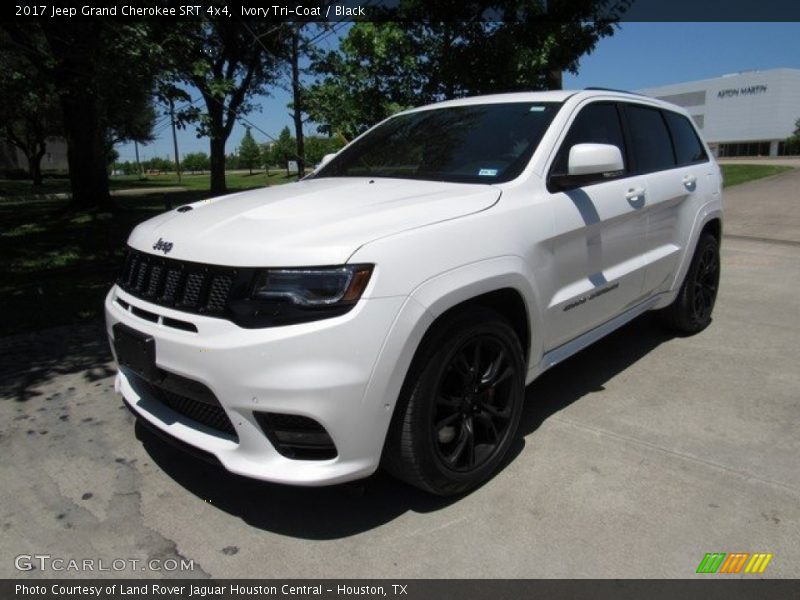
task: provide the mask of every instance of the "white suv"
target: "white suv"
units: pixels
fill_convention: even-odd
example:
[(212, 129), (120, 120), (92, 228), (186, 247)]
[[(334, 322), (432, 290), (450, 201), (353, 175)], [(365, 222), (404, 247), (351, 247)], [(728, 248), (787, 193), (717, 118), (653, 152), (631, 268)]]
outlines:
[(176, 442), (218, 461), (233, 473), (285, 484), (324, 485), (366, 477), (382, 464), (400, 479), (438, 494), (460, 493), (481, 484), (498, 468), (517, 434), (525, 386), (549, 368), (646, 311), (659, 309), (672, 326), (691, 333), (709, 324), (718, 286), (721, 227), (721, 173), (684, 109), (628, 92), (596, 90), (508, 94), (456, 100), (399, 113), (369, 130), (300, 182), (220, 197), (177, 208), (141, 224), (132, 232), (123, 273), (106, 298), (107, 331), (120, 369), (115, 386), (138, 418)]

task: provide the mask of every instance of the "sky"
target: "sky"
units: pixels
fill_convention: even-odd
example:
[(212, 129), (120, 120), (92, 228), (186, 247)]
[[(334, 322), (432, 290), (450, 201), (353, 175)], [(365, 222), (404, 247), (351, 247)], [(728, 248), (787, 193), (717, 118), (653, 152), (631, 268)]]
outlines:
[[(579, 89), (590, 86), (596, 86), (630, 90), (708, 78), (748, 70), (762, 70), (781, 67), (800, 68), (800, 23), (669, 23), (623, 22), (614, 36), (601, 39), (592, 54), (582, 57), (578, 75), (565, 73), (563, 83), (565, 89)], [(284, 125), (293, 128), (289, 111), (290, 93), (278, 86), (270, 95), (257, 98), (255, 103), (261, 108), (245, 117), (254, 125), (252, 133), (259, 144), (270, 141), (269, 136), (276, 138)], [(157, 140), (146, 146), (140, 146), (140, 159), (145, 160), (154, 156), (172, 157), (172, 140), (168, 120), (162, 119), (156, 128)], [(198, 139), (191, 127), (178, 133), (179, 154), (202, 151), (208, 153), (208, 139)], [(238, 122), (227, 143), (227, 153), (233, 152), (241, 141), (246, 127)], [(117, 146), (121, 161), (134, 160), (133, 143)], [(337, 44), (333, 36), (323, 42), (326, 48)], [(306, 134), (316, 133), (311, 126)]]

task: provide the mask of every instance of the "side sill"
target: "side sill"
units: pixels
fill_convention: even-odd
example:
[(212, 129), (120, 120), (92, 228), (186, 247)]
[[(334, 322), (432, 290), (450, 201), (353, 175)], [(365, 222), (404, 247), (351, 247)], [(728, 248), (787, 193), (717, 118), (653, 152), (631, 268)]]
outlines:
[(584, 334), (544, 354), (539, 364), (535, 367), (529, 370), (525, 384), (529, 384), (541, 374), (628, 323), (639, 316), (653, 308), (661, 299), (662, 293), (648, 299)]

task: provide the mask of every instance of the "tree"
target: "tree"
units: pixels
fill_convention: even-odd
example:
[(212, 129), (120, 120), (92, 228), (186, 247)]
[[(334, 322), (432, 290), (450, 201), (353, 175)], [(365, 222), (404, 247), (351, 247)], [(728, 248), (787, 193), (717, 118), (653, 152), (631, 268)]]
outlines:
[(332, 137), (311, 136), (306, 138), (305, 151), (305, 160), (308, 165), (314, 166), (321, 162), (322, 158), (327, 154), (336, 152), (347, 143), (341, 135), (337, 135)]
[(116, 144), (135, 141), (141, 144), (151, 143), (155, 138), (153, 131), (157, 117), (152, 91), (148, 88), (141, 88), (128, 91), (125, 98), (121, 98), (106, 108), (107, 135), (111, 144)]
[(292, 136), (288, 126), (283, 128), (277, 140), (271, 146), (265, 156), (265, 163), (287, 169), (288, 175), (288, 160), (296, 160), (296, 140)]
[(238, 154), (234, 153), (228, 154), (225, 158), (225, 164), (226, 170), (235, 170), (240, 168), (240, 163)]
[[(316, 24), (317, 34), (311, 37), (303, 36), (303, 31), (313, 24), (308, 22), (295, 22), (288, 27), (289, 33), (288, 62), (290, 70), (292, 101), (289, 106), (295, 130), (295, 152), (298, 163), (298, 172), (301, 177), (305, 172), (305, 137), (303, 129), (303, 115), (306, 111), (305, 106), (305, 89), (301, 82), (301, 73), (300, 62), (302, 57), (315, 55), (314, 42), (321, 36), (333, 31), (333, 27), (326, 24)], [(334, 1), (330, 0), (324, 2), (326, 11)]]
[(784, 141), (783, 154), (786, 155), (795, 155), (800, 154), (800, 117), (795, 122), (795, 128), (793, 134)]
[(115, 148), (111, 147), (107, 152), (106, 157), (108, 166), (111, 170), (113, 172), (116, 163), (119, 158), (119, 152)]
[(116, 162), (113, 167), (113, 171), (116, 173), (120, 173), (127, 176), (134, 175), (138, 174), (138, 170), (137, 165), (127, 160), (121, 163)]
[(199, 172), (201, 173), (208, 170), (210, 162), (207, 154), (203, 152), (199, 152), (195, 153), (189, 153), (184, 155), (182, 163), (185, 169), (194, 173)]
[[(60, 108), (61, 118), (68, 149), (68, 161), (72, 196), (70, 208), (82, 210), (111, 207), (108, 184), (107, 157), (111, 139), (128, 128), (124, 121), (143, 109), (142, 102), (152, 90), (155, 75), (170, 56), (170, 29), (167, 25), (149, 21), (119, 21), (101, 19), (71, 20), (67, 23), (57, 19), (20, 22), (12, 21), (1, 23), (0, 49), (23, 59), (52, 86)], [(2, 102), (16, 101), (1, 88)], [(119, 139), (129, 139), (127, 132)]]
[(318, 130), (329, 135), (339, 134), (350, 140), (369, 126), (406, 107), (413, 106), (416, 100), (414, 78), (417, 61), (405, 32), (406, 25), (398, 23), (367, 23), (355, 23), (343, 40), (338, 51), (316, 56), (312, 68), (321, 78), (307, 89), (304, 95), (305, 109), (311, 120), (318, 124)]
[(144, 168), (148, 171), (162, 174), (175, 170), (175, 163), (168, 158), (154, 157), (153, 158), (143, 163)]
[[(360, 22), (353, 25), (338, 50), (316, 57), (313, 68), (320, 78), (309, 90), (305, 100), (306, 113), (327, 133), (339, 132), (350, 138), (401, 108), (469, 95), (559, 88), (562, 71), (577, 72), (581, 56), (592, 51), (599, 39), (613, 34), (615, 25), (631, 0), (582, 0), (543, 2), (536, 0), (478, 0), (466, 3), (460, 0), (444, 0), (433, 7), (420, 0), (402, 0), (397, 11), (407, 22)], [(495, 20), (477, 18), (486, 10), (495, 11)]]
[(267, 84), (272, 82), (277, 75), (277, 66), (285, 53), (286, 38), (284, 28), (268, 21), (246, 21), (219, 19), (211, 22), (195, 21), (182, 23), (184, 44), (179, 62), (179, 75), (198, 89), (205, 103), (205, 113), (195, 109), (194, 113), (186, 112), (197, 121), (198, 136), (209, 136), (210, 147), (211, 192), (215, 194), (226, 192), (225, 175), (225, 145), (237, 119), (254, 110), (253, 97), (264, 92)]
[(29, 175), (35, 187), (42, 185), (41, 161), (46, 152), (46, 142), (48, 137), (59, 135), (61, 131), (61, 120), (53, 88), (39, 73), (23, 60), (11, 53), (1, 53), (0, 58), (0, 89), (7, 100), (0, 103), (0, 139), (4, 139), (20, 150), (26, 157)]
[(252, 176), (254, 166), (257, 167), (261, 161), (261, 152), (259, 147), (256, 143), (251, 133), (251, 129), (247, 126), (246, 131), (239, 148), (239, 158), (238, 162), (240, 167), (247, 168)]

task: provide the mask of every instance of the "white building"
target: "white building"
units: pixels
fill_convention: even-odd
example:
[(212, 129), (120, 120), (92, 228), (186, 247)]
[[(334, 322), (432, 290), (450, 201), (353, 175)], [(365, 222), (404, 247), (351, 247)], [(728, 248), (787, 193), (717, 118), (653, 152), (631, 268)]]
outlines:
[[(41, 170), (44, 172), (64, 172), (68, 170), (67, 155), (67, 147), (65, 139), (56, 137), (48, 137), (45, 146), (46, 151), (41, 162)], [(23, 152), (18, 148), (9, 142), (0, 139), (0, 172), (18, 170), (28, 170), (28, 165), (27, 160)]]
[(786, 154), (783, 141), (793, 133), (796, 121), (800, 118), (800, 69), (781, 68), (761, 71), (746, 71), (710, 79), (636, 90), (640, 93), (667, 101), (686, 108), (691, 114), (716, 156), (777, 156)]

